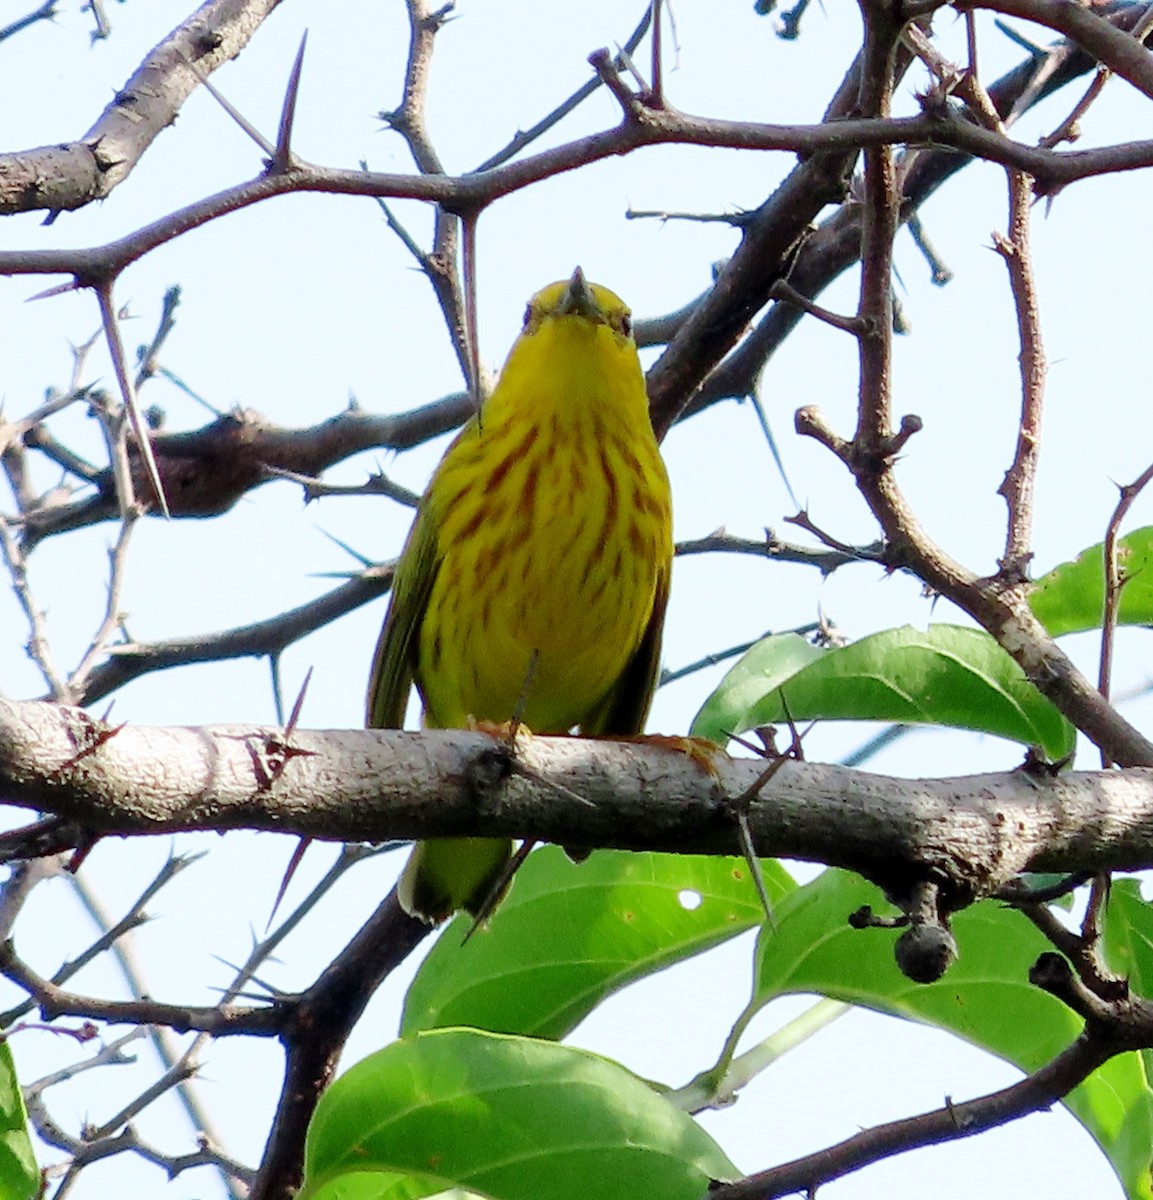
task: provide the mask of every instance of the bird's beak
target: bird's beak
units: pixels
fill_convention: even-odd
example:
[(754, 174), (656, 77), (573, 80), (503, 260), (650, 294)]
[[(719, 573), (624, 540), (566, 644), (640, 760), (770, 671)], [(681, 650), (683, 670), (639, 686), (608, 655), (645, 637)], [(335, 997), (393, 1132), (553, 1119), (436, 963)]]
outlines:
[(576, 315), (600, 322), (604, 322), (604, 315), (584, 276), (582, 269), (578, 265), (574, 272), (554, 311), (559, 315)]

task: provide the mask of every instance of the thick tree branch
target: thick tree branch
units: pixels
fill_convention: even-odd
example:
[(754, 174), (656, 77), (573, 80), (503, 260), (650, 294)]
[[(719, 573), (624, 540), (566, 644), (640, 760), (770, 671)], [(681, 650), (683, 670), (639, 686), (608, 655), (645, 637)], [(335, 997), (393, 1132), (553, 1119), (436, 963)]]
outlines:
[(400, 907), (393, 890), (347, 946), (306, 992), (294, 998), (289, 1010), (291, 1018), (281, 1035), (287, 1053), (284, 1080), (276, 1117), (249, 1200), (291, 1200), (299, 1186), (305, 1132), (320, 1096), (332, 1078), (343, 1046), (370, 998), (386, 977), (430, 932), (430, 927), (407, 915)]
[(86, 134), (77, 141), (0, 155), (0, 214), (46, 209), (56, 212), (76, 209), (106, 196), (127, 177), (158, 134), (173, 123), (183, 103), (207, 75), (239, 54), (280, 0), (209, 0), (152, 50)]
[[(707, 771), (687, 755), (661, 745), (564, 738), (521, 738), (514, 758), (492, 737), (460, 731), (295, 731), (289, 747), (279, 730), (228, 725), (195, 729), (103, 725), (81, 711), (43, 703), (0, 701), (0, 794), (11, 804), (57, 814), (97, 834), (165, 834), (196, 829), (259, 829), (348, 842), (469, 834), (532, 837), (573, 846), (736, 854), (740, 845), (729, 799), (744, 794), (763, 772), (763, 763), (716, 754)], [(902, 780), (837, 767), (789, 761), (749, 807), (749, 825), (758, 853), (848, 866), (898, 892), (930, 874), (941, 883), (948, 908), (995, 892), (1020, 871), (1132, 870), (1153, 866), (1153, 773), (1145, 771), (1040, 775), (1025, 771), (951, 779)]]
[[(289, 475), (316, 476), (332, 465), (369, 448), (403, 450), (458, 426), (472, 410), (467, 394), (455, 394), (398, 415), (371, 414), (352, 407), (315, 426), (298, 429), (281, 428), (252, 410), (234, 410), (200, 429), (179, 433), (153, 433), (149, 439), (171, 516), (201, 518), (223, 514), (255, 486)], [(93, 478), (97, 493), (70, 503), (50, 502), (26, 512), (19, 523), (26, 544), (118, 515), (113, 473), (106, 469)], [(24, 429), (28, 422), (0, 423), (0, 442), (22, 436), (26, 445), (35, 447), (40, 439), (39, 428)], [(137, 496), (148, 496), (143, 467), (133, 445), (130, 456)]]

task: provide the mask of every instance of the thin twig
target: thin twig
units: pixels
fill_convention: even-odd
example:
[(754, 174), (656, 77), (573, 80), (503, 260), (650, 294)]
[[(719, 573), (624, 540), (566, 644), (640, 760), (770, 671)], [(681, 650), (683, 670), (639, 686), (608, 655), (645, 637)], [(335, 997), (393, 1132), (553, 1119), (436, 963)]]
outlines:
[[(1101, 65), (1084, 93), (1072, 110), (1054, 131), (1039, 140), (1038, 145), (1044, 148), (1052, 148), (1066, 141), (1073, 142), (1080, 137), (1080, 122), (1093, 103), (1099, 98), (1113, 74), (1109, 67)], [(1143, 43), (1153, 30), (1153, 4), (1146, 9), (1130, 34), (1138, 43)]]
[(0, 42), (5, 41), (23, 30), (40, 21), (54, 19), (57, 14), (57, 0), (46, 0), (41, 6), (22, 17), (0, 28)]
[(709, 1194), (717, 1200), (771, 1200), (800, 1192), (812, 1194), (818, 1187), (871, 1164), (918, 1147), (941, 1144), (969, 1137), (1038, 1111), (1046, 1111), (1121, 1049), (1107, 1034), (1096, 1036), (1085, 1034), (1043, 1068), (1012, 1086), (963, 1103), (949, 1102), (940, 1109), (867, 1129), (822, 1151), (751, 1176), (734, 1184), (720, 1185)]
[[(860, 299), (856, 327), (860, 375), (857, 425), (853, 440), (855, 455), (887, 458), (892, 433), (891, 376), (893, 244), (899, 221), (899, 211), (894, 154), (891, 146), (879, 146), (865, 149)], [(862, 0), (865, 30), (860, 100), (863, 111), (883, 119), (890, 115), (893, 83), (893, 57), (900, 30), (878, 3)]]
[[(1015, 456), (998, 490), (1007, 503), (1008, 519), (1004, 553), (1000, 561), (1001, 577), (1011, 587), (1027, 580), (1032, 551), (1033, 495), (1040, 450), (1046, 364), (1039, 315), (1039, 298), (1030, 247), (1030, 217), (1033, 179), (1027, 174), (1011, 167), (1006, 171), (1009, 197), (1009, 227), (1007, 236), (994, 232), (994, 246), (1006, 264), (1017, 320), (1020, 347), (1021, 407)], [(1006, 131), (993, 102), (971, 69), (958, 86), (979, 120), (996, 133)]]
[(330, 484), (315, 476), (276, 467), (267, 467), (267, 473), (270, 478), (284, 479), (302, 486), (306, 503), (325, 497), (360, 497), (374, 495), (383, 495), (413, 509), (419, 504), (420, 496), (391, 479), (382, 472), (373, 472), (363, 484)]
[(218, 1037), (239, 1035), (273, 1037), (278, 1035), (284, 1022), (283, 1013), (267, 1004), (244, 1008), (226, 1005), (212, 1006), (195, 1006), (163, 1003), (146, 999), (111, 1001), (61, 989), (39, 975), (15, 955), (9, 943), (0, 947), (0, 972), (30, 994), (47, 1019), (63, 1016), (81, 1016), (114, 1024), (165, 1025), (178, 1032), (209, 1032)]
[(135, 378), (135, 386), (138, 391), (146, 381), (157, 373), (157, 358), (162, 347), (176, 327), (175, 314), (181, 300), (181, 289), (177, 284), (168, 288), (163, 297), (160, 317), (156, 332), (148, 346), (139, 348), (137, 354), (137, 370)]
[[(600, 78), (594, 76), (548, 114), (529, 128), (516, 134), (507, 145), (474, 168), (474, 173), (483, 173), (507, 162), (554, 127), (592, 95), (602, 86)], [(623, 67), (623, 55), (630, 55), (635, 52), (651, 24), (653, 9), (651, 0), (645, 4), (641, 20), (625, 43), (615, 61), (618, 68)]]
[[(165, 517), (169, 515), (163, 487), (152, 449), (149, 429), (139, 409), (132, 377), (129, 372), (119, 329), (119, 319), (113, 303), (111, 282), (96, 287), (106, 340), (119, 385), (124, 406), (153, 496), (149, 503), (154, 502)], [(130, 471), (122, 469), (117, 473), (118, 495), (122, 519), (127, 520), (137, 507)]]
[(656, 107), (664, 107), (663, 62), (663, 45), (662, 0), (651, 0), (651, 8), (653, 15), (651, 48), (650, 91), (650, 102)]
[[(1153, 463), (1132, 483), (1120, 488), (1120, 498), (1109, 521), (1103, 545), (1104, 597), (1101, 644), (1099, 660), (1098, 687), (1102, 697), (1110, 697), (1114, 643), (1122, 590), (1126, 581), (1121, 571), (1118, 553), (1118, 543), (1122, 524), (1130, 508), (1141, 492), (1153, 479)], [(1102, 766), (1107, 767), (1112, 764), (1109, 757), (1102, 748)]]
[[(425, 0), (406, 0), (410, 35), (401, 105), (393, 112), (380, 114), (404, 140), (418, 169), (423, 176), (443, 176), (444, 168), (427, 128), (426, 113), (428, 83), (436, 38), (453, 7), (451, 2), (434, 11)], [(435, 209), (433, 244), (430, 252), (419, 256), (420, 265), (431, 285), (443, 315), (460, 369), (467, 382), (473, 377), (468, 336), (466, 303), (462, 294), (457, 264), (459, 229), (458, 208), (452, 211), (439, 203)]]
[(914, 242), (924, 257), (930, 268), (931, 274), (931, 282), (936, 286), (944, 286), (954, 278), (953, 272), (939, 254), (929, 237), (919, 214), (914, 214), (907, 220), (907, 227)]
[(794, 288), (785, 279), (779, 279), (770, 287), (769, 298), (796, 306), (808, 314), (836, 329), (857, 335), (865, 329), (862, 320), (859, 316), (847, 317), (820, 306)]
[(91, 671), (84, 694), (76, 702), (90, 705), (136, 678), (178, 665), (278, 654), (289, 645), (335, 619), (385, 594), (391, 585), (394, 564), (390, 563), (370, 568), (311, 602), (266, 620), (206, 635), (153, 643), (128, 643), (109, 647), (110, 658)]
[[(720, 651), (712, 652), (682, 667), (674, 669), (662, 668), (656, 687), (661, 688), (700, 671), (705, 670), (743, 654), (753, 647), (760, 639), (739, 643)], [(765, 636), (772, 636), (767, 632)]]
[(124, 620), (121, 602), (130, 536), (135, 526), (136, 516), (130, 513), (121, 523), (115, 544), (109, 552), (109, 572), (105, 610), (101, 621), (79, 663), (69, 675), (68, 686), (70, 696), (79, 696), (84, 692), (88, 679), (98, 660), (105, 654), (115, 635), (121, 630)]
[(706, 553), (729, 553), (756, 556), (783, 562), (815, 567), (826, 577), (839, 567), (855, 563), (872, 563), (887, 567), (884, 542), (875, 542), (867, 545), (853, 546), (833, 539), (815, 526), (804, 512), (785, 520), (812, 532), (822, 540), (826, 548), (814, 548), (780, 540), (770, 529), (764, 539), (746, 539), (719, 530), (704, 537), (677, 542), (674, 549), (677, 556), (689, 556)]
[(30, 633), (26, 651), (40, 671), (54, 699), (62, 700), (69, 695), (67, 682), (56, 666), (50, 648), (44, 611), (38, 606), (34, 598), (28, 576), (26, 559), (7, 520), (0, 513), (0, 550), (16, 596), (28, 624)]

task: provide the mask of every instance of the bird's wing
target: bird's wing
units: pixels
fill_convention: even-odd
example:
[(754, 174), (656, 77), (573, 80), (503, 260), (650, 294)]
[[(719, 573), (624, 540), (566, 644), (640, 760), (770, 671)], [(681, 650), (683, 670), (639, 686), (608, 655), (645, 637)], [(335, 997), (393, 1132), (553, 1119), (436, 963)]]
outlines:
[(637, 650), (600, 706), (579, 726), (583, 735), (628, 736), (641, 733), (650, 707), (658, 675), (664, 618), (669, 592), (671, 564), (666, 561), (658, 575), (652, 612)]
[(426, 499), (422, 501), (396, 569), (390, 605), (377, 646), (368, 690), (366, 724), (370, 728), (402, 728), (413, 678), (413, 671), (421, 624), (440, 563), (435, 520), (429, 515)]

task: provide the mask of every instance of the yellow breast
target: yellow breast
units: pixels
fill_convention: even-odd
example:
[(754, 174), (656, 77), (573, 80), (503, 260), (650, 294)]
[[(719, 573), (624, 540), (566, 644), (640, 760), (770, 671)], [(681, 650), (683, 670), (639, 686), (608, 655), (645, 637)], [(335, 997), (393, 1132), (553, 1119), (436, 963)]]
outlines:
[(470, 718), (501, 722), (517, 714), (537, 732), (563, 732), (579, 724), (600, 705), (636, 652), (650, 620), (660, 580), (667, 575), (671, 553), (671, 518), (668, 480), (650, 424), (642, 375), (631, 339), (605, 325), (570, 317), (548, 320), (518, 342), (481, 417), (462, 432), (437, 469), (426, 500), (437, 530), (439, 566), (420, 633), (416, 674), (429, 726), (461, 726)]

